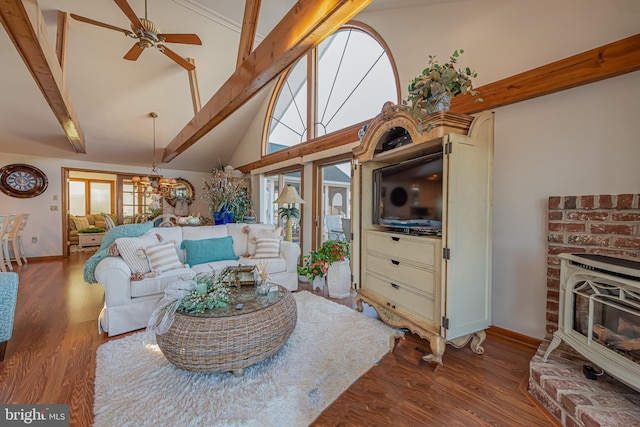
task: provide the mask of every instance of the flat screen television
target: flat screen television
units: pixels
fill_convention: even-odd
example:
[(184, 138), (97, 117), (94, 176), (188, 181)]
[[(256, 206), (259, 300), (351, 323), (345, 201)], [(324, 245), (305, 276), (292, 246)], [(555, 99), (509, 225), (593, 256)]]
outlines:
[(399, 228), (409, 231), (413, 230), (435, 235), (442, 231), (442, 195), (443, 157), (442, 153), (438, 152), (374, 170), (373, 175), (374, 196), (373, 201), (373, 223), (386, 227)]

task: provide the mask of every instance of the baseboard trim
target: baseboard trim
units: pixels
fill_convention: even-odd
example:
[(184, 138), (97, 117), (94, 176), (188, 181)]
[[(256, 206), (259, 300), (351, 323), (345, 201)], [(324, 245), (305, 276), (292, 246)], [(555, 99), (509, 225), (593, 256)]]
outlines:
[(33, 257), (29, 257), (27, 262), (47, 262), (59, 260), (63, 259), (63, 258), (63, 255), (53, 256)]
[(486, 330), (488, 336), (502, 339), (518, 343), (534, 349), (537, 349), (542, 341), (542, 340), (531, 337), (506, 329), (495, 326), (491, 326), (490, 328)]

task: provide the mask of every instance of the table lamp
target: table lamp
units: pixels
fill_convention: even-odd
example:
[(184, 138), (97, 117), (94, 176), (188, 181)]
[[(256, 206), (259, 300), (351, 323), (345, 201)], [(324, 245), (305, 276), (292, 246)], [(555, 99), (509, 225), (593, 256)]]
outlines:
[(303, 199), (299, 195), (293, 186), (287, 185), (283, 190), (279, 196), (273, 203), (276, 204), (287, 204), (287, 207), (282, 207), (278, 210), (280, 218), (286, 218), (286, 233), (285, 240), (291, 242), (292, 240), (292, 218), (299, 218), (299, 209), (291, 205), (305, 203)]

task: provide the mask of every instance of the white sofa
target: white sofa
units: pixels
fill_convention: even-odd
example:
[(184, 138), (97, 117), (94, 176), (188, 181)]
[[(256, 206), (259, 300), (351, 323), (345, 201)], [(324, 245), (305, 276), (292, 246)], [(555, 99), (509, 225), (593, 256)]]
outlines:
[[(269, 274), (274, 282), (292, 291), (297, 290), (298, 284), (297, 266), (301, 248), (297, 245), (283, 240), (280, 245), (280, 258), (260, 260), (250, 258), (245, 255), (254, 253), (255, 245), (249, 242), (249, 235), (243, 231), (247, 224), (232, 223), (224, 225), (188, 227), (153, 228), (145, 234), (155, 233), (161, 236), (164, 242), (174, 241), (180, 262), (185, 262), (185, 252), (181, 247), (182, 240), (197, 240), (233, 236), (233, 250), (240, 259), (218, 261), (165, 271), (156, 276), (136, 281), (131, 281), (132, 271), (120, 256), (110, 256), (101, 260), (96, 267), (95, 276), (98, 282), (103, 285), (105, 292), (105, 304), (99, 316), (99, 329), (108, 332), (109, 336), (116, 335), (146, 327), (149, 318), (159, 300), (163, 297), (165, 288), (170, 284), (182, 278), (190, 278), (196, 274), (222, 268), (227, 266), (252, 265), (259, 261), (269, 261)], [(272, 227), (274, 226), (252, 224), (251, 227)]]

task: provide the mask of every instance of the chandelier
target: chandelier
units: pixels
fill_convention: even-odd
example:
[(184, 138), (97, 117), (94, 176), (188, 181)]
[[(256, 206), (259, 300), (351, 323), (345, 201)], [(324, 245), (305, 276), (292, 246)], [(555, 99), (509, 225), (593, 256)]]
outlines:
[(131, 179), (134, 185), (147, 195), (152, 194), (157, 194), (163, 197), (169, 197), (171, 190), (178, 182), (174, 179), (169, 179), (161, 176), (160, 172), (155, 160), (156, 144), (156, 132), (155, 121), (158, 116), (156, 112), (152, 112), (148, 115), (153, 118), (153, 159), (151, 167), (151, 171), (149, 175), (143, 177), (135, 176)]

